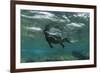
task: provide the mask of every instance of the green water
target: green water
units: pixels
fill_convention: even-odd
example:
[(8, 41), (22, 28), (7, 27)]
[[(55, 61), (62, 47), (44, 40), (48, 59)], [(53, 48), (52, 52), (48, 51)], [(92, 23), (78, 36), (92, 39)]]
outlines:
[[(26, 62), (24, 63), (31, 62), (39, 62), (56, 61), (61, 61), (78, 60), (85, 60), (89, 59), (89, 13), (83, 12), (64, 12), (48, 11), (44, 11), (26, 10), (21, 10), (21, 62)], [(50, 47), (47, 41), (43, 32), (43, 31), (47, 25), (50, 25), (50, 28), (56, 26), (58, 26), (61, 31), (62, 36), (60, 37), (64, 38), (66, 37), (70, 39), (70, 41), (75, 41), (71, 43), (65, 42), (63, 42), (64, 46), (64, 48), (59, 44), (52, 44), (53, 46), (53, 48)]]

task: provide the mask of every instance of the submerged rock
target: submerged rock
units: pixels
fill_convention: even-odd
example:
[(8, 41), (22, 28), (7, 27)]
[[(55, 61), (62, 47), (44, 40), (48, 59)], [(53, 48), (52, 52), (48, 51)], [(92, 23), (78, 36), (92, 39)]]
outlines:
[(72, 51), (72, 55), (80, 60), (84, 60), (89, 59), (89, 57), (84, 55), (80, 52), (74, 51)]

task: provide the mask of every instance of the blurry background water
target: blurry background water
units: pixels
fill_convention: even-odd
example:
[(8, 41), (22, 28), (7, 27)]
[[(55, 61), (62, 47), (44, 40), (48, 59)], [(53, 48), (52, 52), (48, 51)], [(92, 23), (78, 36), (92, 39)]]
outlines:
[[(27, 10), (21, 10), (21, 62), (42, 62), (53, 61), (76, 60), (85, 60), (89, 59), (89, 13), (85, 12), (63, 12), (49, 11), (45, 11)], [(45, 38), (43, 31), (47, 25), (50, 25), (50, 29), (51, 28), (55, 26), (58, 26), (59, 29), (61, 29), (61, 32), (57, 32), (55, 33), (59, 33), (63, 34), (61, 36), (62, 38), (66, 38), (67, 36), (71, 42), (72, 43), (64, 42), (64, 49), (61, 45), (57, 44), (53, 44), (53, 48), (51, 48)]]

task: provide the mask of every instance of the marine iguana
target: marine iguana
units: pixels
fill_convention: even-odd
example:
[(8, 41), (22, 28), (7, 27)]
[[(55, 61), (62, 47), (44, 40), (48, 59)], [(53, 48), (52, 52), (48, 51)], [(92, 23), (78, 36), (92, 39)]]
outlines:
[[(46, 40), (51, 48), (53, 48), (53, 45), (51, 44), (60, 44), (64, 49), (64, 45), (63, 42), (66, 42), (71, 43), (69, 39), (67, 38), (62, 38), (61, 34), (61, 30), (57, 27), (50, 27), (48, 24), (43, 31), (45, 36)], [(50, 28), (54, 28), (54, 29), (54, 31), (49, 31), (52, 30), (53, 30), (53, 29)], [(57, 32), (58, 32), (58, 33), (57, 34)]]

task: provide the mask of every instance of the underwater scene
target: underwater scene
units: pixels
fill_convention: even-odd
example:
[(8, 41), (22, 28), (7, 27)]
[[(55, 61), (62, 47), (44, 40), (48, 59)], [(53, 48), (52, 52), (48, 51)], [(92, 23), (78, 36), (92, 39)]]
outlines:
[(26, 10), (22, 9), (21, 11), (20, 18), (21, 18), (20, 22), (21, 22), (20, 26), (21, 31), (20, 35), (21, 39), (21, 63), (39, 62), (43, 62), (60, 61), (64, 61), (81, 60), (88, 60), (90, 55), (89, 54), (89, 28), (90, 16), (88, 12), (77, 12), (53, 11), (30, 10)]

